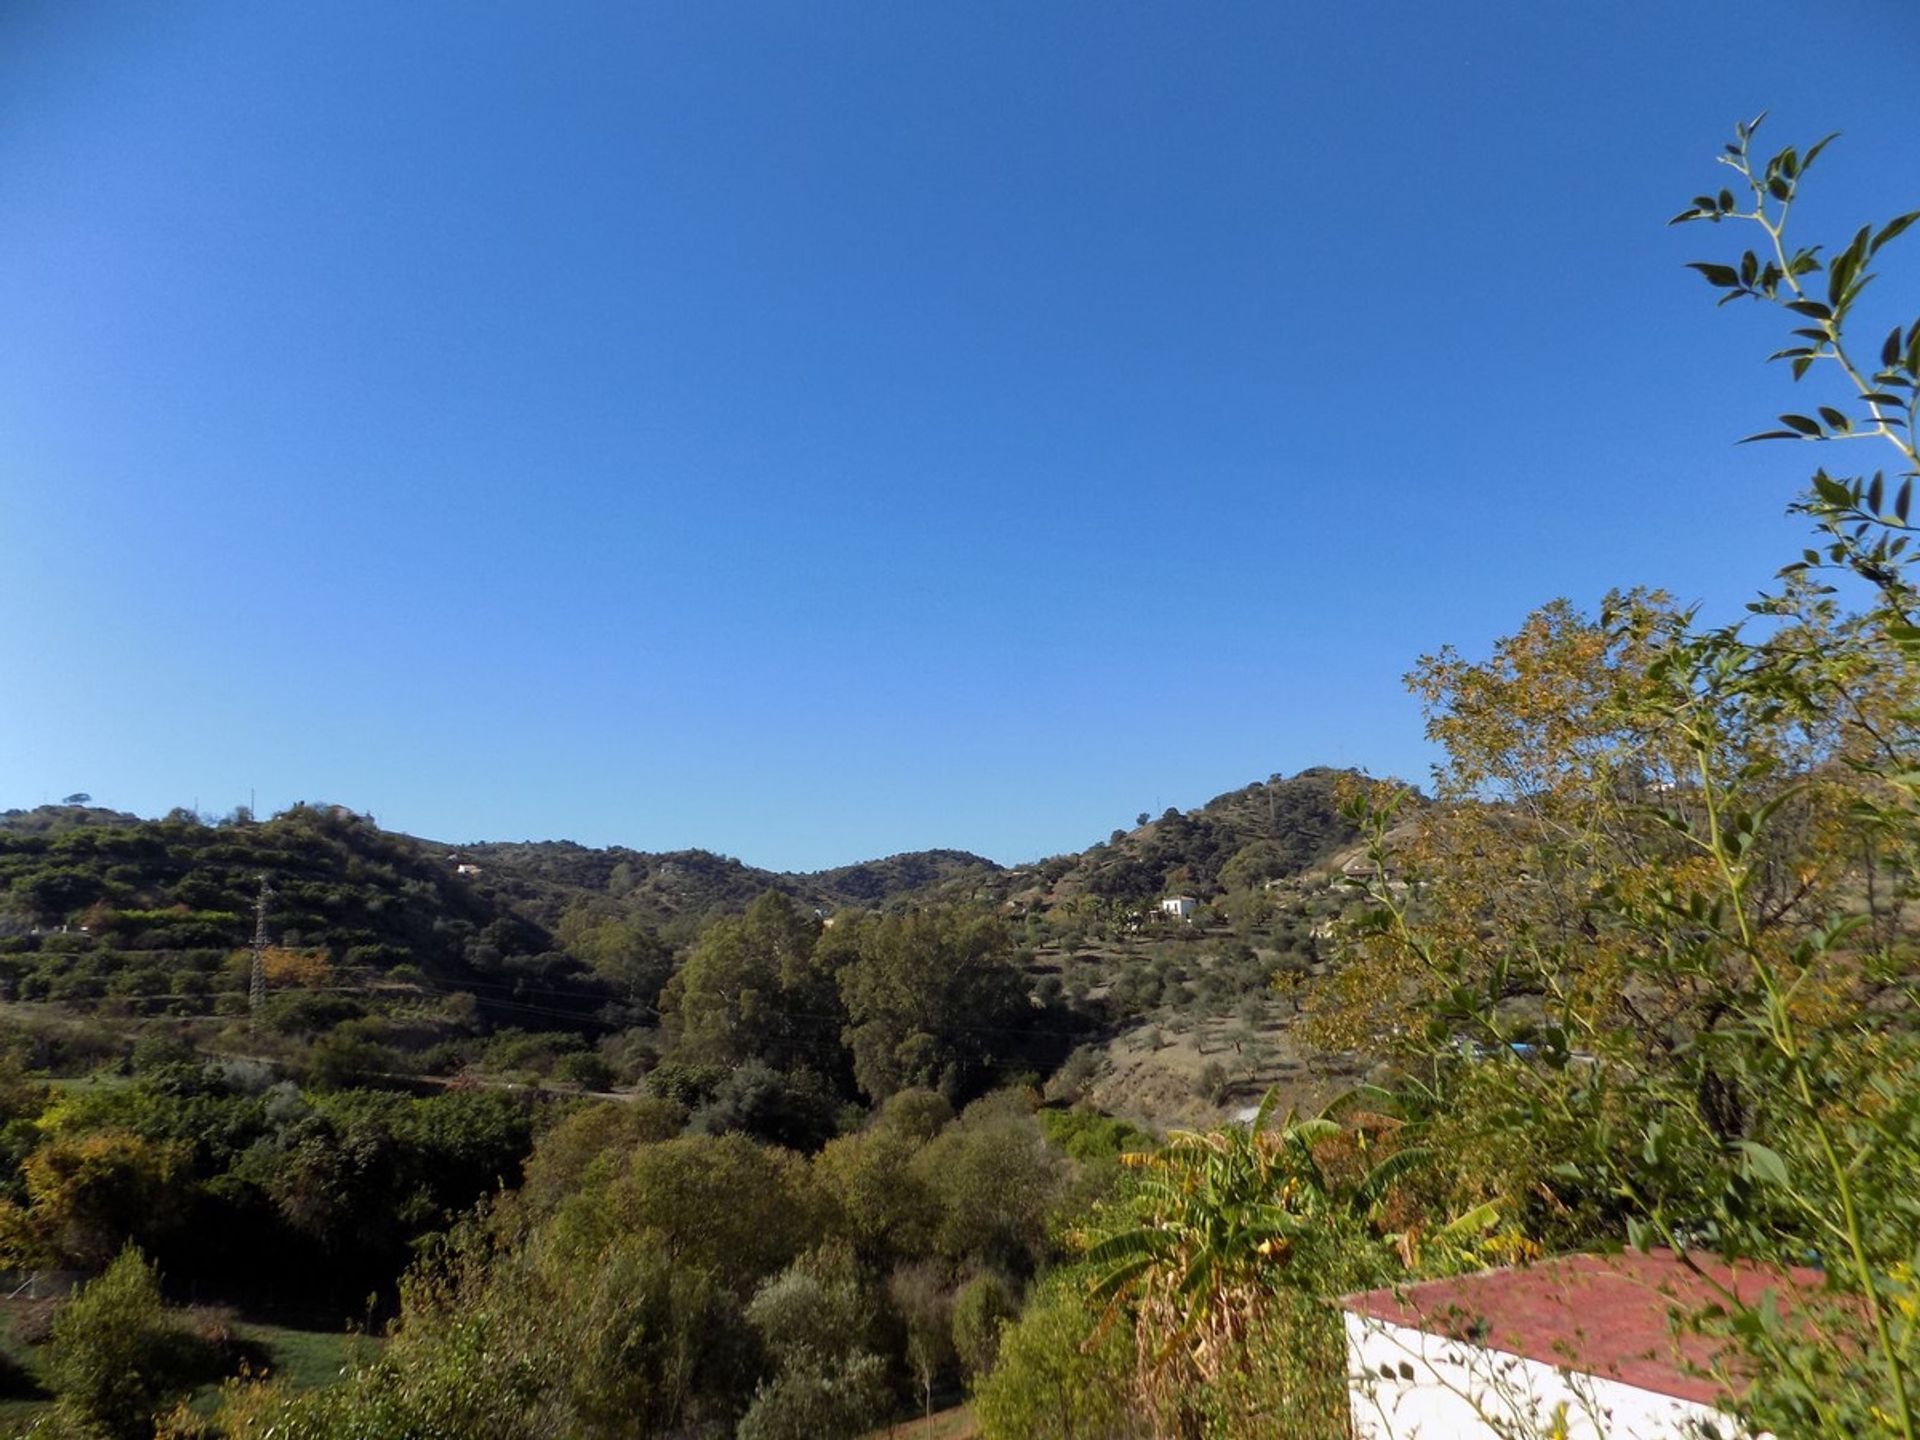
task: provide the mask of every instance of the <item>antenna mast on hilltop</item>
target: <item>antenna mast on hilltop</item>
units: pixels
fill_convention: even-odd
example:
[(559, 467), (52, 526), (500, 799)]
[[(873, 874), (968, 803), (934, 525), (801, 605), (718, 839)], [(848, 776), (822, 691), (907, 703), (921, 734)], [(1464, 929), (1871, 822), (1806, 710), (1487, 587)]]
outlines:
[(268, 944), (266, 921), (267, 908), (272, 892), (269, 877), (263, 873), (256, 903), (256, 924), (251, 948), (252, 956), (249, 992), (249, 1013), (256, 1020), (265, 1003), (267, 990), (265, 954)]

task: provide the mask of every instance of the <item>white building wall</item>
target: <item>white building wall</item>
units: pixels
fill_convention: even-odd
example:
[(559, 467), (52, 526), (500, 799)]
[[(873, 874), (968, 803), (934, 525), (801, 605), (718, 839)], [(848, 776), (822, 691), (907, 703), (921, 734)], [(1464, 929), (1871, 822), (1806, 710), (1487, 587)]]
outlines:
[(1584, 1440), (1739, 1440), (1744, 1434), (1730, 1417), (1703, 1405), (1596, 1376), (1578, 1373), (1347, 1311), (1345, 1318), (1354, 1440)]

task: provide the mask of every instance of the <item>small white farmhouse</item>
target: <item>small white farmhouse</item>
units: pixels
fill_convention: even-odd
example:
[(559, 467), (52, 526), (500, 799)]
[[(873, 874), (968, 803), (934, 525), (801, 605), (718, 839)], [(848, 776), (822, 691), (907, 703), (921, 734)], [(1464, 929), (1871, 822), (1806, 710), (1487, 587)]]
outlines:
[(1161, 912), (1178, 919), (1189, 920), (1197, 908), (1198, 902), (1193, 896), (1180, 895), (1164, 898), (1160, 903)]
[(1714, 1405), (1727, 1392), (1704, 1374), (1715, 1358), (1714, 1342), (1702, 1336), (1677, 1337), (1672, 1317), (1702, 1311), (1717, 1297), (1701, 1270), (1752, 1303), (1769, 1287), (1783, 1293), (1783, 1309), (1795, 1289), (1817, 1290), (1821, 1279), (1814, 1271), (1774, 1272), (1699, 1259), (1700, 1272), (1672, 1253), (1574, 1256), (1519, 1268), (1354, 1295), (1343, 1301), (1354, 1440), (1503, 1440), (1509, 1436), (1563, 1435), (1575, 1440), (1741, 1440), (1748, 1434)]

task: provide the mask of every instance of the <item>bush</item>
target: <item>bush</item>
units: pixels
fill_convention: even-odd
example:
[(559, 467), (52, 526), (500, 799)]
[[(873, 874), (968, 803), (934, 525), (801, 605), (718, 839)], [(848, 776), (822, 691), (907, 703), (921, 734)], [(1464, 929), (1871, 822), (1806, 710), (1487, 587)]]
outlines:
[(55, 1317), (44, 1368), (61, 1410), (73, 1421), (110, 1437), (140, 1440), (153, 1434), (154, 1415), (169, 1401), (219, 1373), (217, 1352), (171, 1319), (163, 1307), (155, 1271), (138, 1250), (128, 1246), (99, 1277), (83, 1288)]
[(877, 1356), (863, 1353), (853, 1358), (840, 1372), (831, 1374), (810, 1370), (786, 1371), (760, 1386), (737, 1431), (738, 1440), (829, 1440), (833, 1437), (856, 1436), (868, 1430), (883, 1412), (886, 1383), (885, 1363)]
[(1039, 1289), (1018, 1321), (1001, 1334), (995, 1368), (977, 1382), (972, 1400), (982, 1440), (1115, 1440), (1147, 1434), (1145, 1425), (1131, 1416), (1132, 1338), (1119, 1324), (1100, 1329), (1096, 1310), (1087, 1299), (1085, 1277), (1074, 1273), (1059, 1273)]
[(1018, 1297), (1011, 1285), (996, 1273), (986, 1270), (963, 1285), (954, 1297), (951, 1320), (954, 1349), (968, 1375), (983, 1376), (993, 1368), (1003, 1327), (1019, 1313)]
[(600, 1091), (610, 1090), (615, 1082), (614, 1070), (598, 1053), (581, 1051), (562, 1055), (552, 1068), (551, 1078), (558, 1083), (576, 1085), (585, 1090)]
[(402, 1071), (406, 1067), (403, 1058), (390, 1047), (373, 1040), (349, 1025), (325, 1035), (310, 1048), (306, 1059), (309, 1083), (319, 1089), (343, 1089), (356, 1087), (373, 1078)]
[(778, 1371), (759, 1387), (738, 1431), (741, 1440), (801, 1440), (864, 1433), (881, 1419), (889, 1394), (885, 1362), (867, 1346), (875, 1318), (873, 1302), (861, 1286), (859, 1269), (849, 1250), (833, 1249), (812, 1254), (761, 1285), (746, 1313)]
[(1153, 1149), (1155, 1144), (1153, 1135), (1126, 1121), (1088, 1109), (1042, 1110), (1037, 1117), (1048, 1140), (1072, 1158), (1085, 1163), (1114, 1159), (1124, 1153)]
[(690, 1127), (695, 1133), (716, 1134), (739, 1132), (767, 1142), (802, 1151), (816, 1151), (837, 1133), (838, 1100), (815, 1073), (804, 1068), (782, 1073), (759, 1061), (750, 1061), (736, 1068), (716, 1087), (710, 1099), (691, 1114)]
[(285, 1035), (318, 1035), (339, 1025), (366, 1016), (366, 1007), (353, 998), (336, 995), (323, 995), (301, 992), (284, 992), (276, 996), (270, 996), (266, 1008), (266, 1024), (272, 1030)]

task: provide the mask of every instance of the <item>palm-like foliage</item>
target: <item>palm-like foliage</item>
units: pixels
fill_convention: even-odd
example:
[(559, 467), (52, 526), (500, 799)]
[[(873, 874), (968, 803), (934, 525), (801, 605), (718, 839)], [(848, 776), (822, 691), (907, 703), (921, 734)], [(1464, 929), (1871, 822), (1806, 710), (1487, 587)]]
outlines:
[[(1127, 1223), (1090, 1244), (1087, 1257), (1096, 1275), (1095, 1295), (1107, 1304), (1106, 1323), (1130, 1317), (1138, 1345), (1139, 1377), (1149, 1405), (1166, 1420), (1171, 1396), (1211, 1384), (1237, 1362), (1251, 1333), (1278, 1300), (1300, 1295), (1323, 1296), (1379, 1279), (1391, 1268), (1392, 1247), (1369, 1223), (1392, 1184), (1431, 1157), (1420, 1147), (1398, 1149), (1375, 1162), (1376, 1136), (1396, 1123), (1376, 1117), (1354, 1127), (1323, 1116), (1269, 1125), (1275, 1099), (1270, 1092), (1251, 1124), (1204, 1133), (1178, 1132), (1156, 1153), (1122, 1157), (1139, 1175)], [(1345, 1164), (1330, 1164), (1324, 1156), (1333, 1149), (1345, 1150)]]

